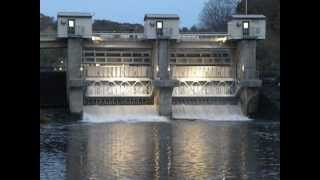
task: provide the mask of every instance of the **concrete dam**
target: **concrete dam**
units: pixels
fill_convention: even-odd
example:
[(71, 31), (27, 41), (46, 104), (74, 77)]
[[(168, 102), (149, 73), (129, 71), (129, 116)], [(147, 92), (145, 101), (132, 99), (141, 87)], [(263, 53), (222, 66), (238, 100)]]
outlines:
[(44, 49), (53, 48), (67, 48), (66, 62), (67, 84), (66, 92), (70, 112), (87, 118), (98, 114), (107, 116), (111, 115), (127, 116), (148, 116), (156, 118), (167, 117), (175, 119), (204, 119), (208, 118), (217, 120), (240, 119), (255, 113), (257, 109), (259, 89), (261, 83), (256, 67), (256, 42), (265, 39), (265, 15), (233, 15), (228, 24), (228, 32), (218, 33), (213, 32), (201, 33), (179, 33), (179, 16), (172, 14), (146, 14), (144, 18), (144, 33), (138, 33), (96, 32), (92, 31), (92, 17), (91, 13), (67, 12), (60, 12), (58, 16), (57, 25), (58, 29), (56, 34), (40, 34), (40, 48)]

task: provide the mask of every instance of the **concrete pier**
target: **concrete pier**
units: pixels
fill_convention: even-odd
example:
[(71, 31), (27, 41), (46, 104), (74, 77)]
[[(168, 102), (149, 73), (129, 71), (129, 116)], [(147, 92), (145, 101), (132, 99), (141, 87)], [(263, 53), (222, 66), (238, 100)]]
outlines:
[(160, 39), (155, 42), (157, 43), (159, 48), (158, 51), (158, 56), (159, 74), (160, 80), (169, 80), (169, 76), (168, 65), (169, 64), (168, 59), (168, 48), (169, 40), (167, 39)]
[(174, 80), (155, 80), (153, 81), (153, 85), (155, 88), (155, 92), (154, 97), (155, 101), (154, 101), (157, 107), (157, 109), (159, 113), (159, 115), (164, 116), (171, 117), (172, 115), (172, 93), (174, 86), (176, 86), (178, 85), (178, 81)]
[(246, 116), (250, 116), (256, 112), (258, 107), (259, 97), (259, 88), (262, 84), (262, 81), (258, 79), (258, 74), (256, 68), (256, 40), (241, 40), (237, 43), (237, 47), (238, 67), (239, 71), (238, 72), (238, 78), (240, 81), (240, 87), (241, 89), (239, 93), (240, 97), (240, 102), (242, 111)]
[(239, 59), (239, 68), (241, 73), (239, 78), (248, 80), (249, 79), (255, 79), (259, 77), (257, 77), (256, 62), (256, 40), (240, 40), (237, 44), (237, 49), (238, 53), (237, 55)]
[(78, 38), (69, 38), (68, 41), (68, 48), (67, 69), (67, 91), (68, 101), (70, 113), (74, 114), (78, 114), (81, 115), (83, 110), (83, 89), (81, 73), (80, 69), (81, 65), (82, 43), (82, 39)]
[(160, 116), (164, 116), (171, 117), (172, 115), (172, 96), (173, 88), (178, 85), (178, 81), (174, 80), (170, 80), (170, 73), (168, 69), (169, 65), (169, 61), (168, 48), (169, 40), (167, 39), (160, 39), (155, 41), (157, 47), (159, 47), (158, 50), (158, 59), (159, 75), (159, 79), (153, 81), (153, 85), (155, 88), (155, 97), (154, 95), (156, 105)]

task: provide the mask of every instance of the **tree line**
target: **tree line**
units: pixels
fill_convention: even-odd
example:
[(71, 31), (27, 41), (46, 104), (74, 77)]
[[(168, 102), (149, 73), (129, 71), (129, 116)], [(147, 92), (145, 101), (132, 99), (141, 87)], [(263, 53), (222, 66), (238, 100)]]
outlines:
[[(266, 28), (266, 40), (258, 41), (257, 46), (257, 68), (261, 76), (280, 76), (280, 0), (247, 0), (247, 14), (262, 14), (266, 16), (267, 27)], [(227, 23), (230, 18), (232, 14), (245, 14), (245, 0), (208, 0), (204, 5), (199, 17), (200, 23), (193, 30), (200, 31), (197, 29), (204, 29), (208, 31), (225, 32), (227, 31)]]
[[(120, 23), (108, 20), (99, 19), (95, 19), (92, 26), (93, 30), (93, 31), (98, 32), (104, 31), (113, 32), (113, 31), (118, 32), (143, 32), (143, 25), (139, 24), (124, 23)], [(40, 13), (40, 32), (55, 32), (57, 29), (57, 23), (54, 17), (50, 17)]]

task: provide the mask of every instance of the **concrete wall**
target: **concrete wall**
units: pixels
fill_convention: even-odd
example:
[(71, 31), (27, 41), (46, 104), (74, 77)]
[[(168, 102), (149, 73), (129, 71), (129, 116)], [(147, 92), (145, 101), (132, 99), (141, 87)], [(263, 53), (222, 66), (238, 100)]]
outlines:
[(153, 44), (152, 55), (152, 66), (153, 72), (152, 79), (158, 79), (158, 75), (159, 71), (157, 71), (157, 68), (159, 68), (158, 59), (158, 43), (154, 42)]
[(228, 22), (228, 34), (230, 35), (230, 39), (241, 39), (245, 38), (243, 36), (242, 22), (245, 21), (249, 21), (249, 36), (255, 37), (258, 39), (265, 39), (266, 33), (266, 22), (265, 20), (249, 19), (235, 19)]
[(156, 27), (156, 22), (158, 21), (162, 21), (163, 23), (163, 36), (167, 36), (171, 38), (169, 39), (177, 39), (179, 36), (179, 20), (171, 19), (146, 19), (144, 23), (144, 34), (145, 38), (150, 39), (155, 39), (157, 38)]
[(257, 78), (256, 63), (256, 40), (242, 40), (238, 42), (237, 43), (237, 50), (236, 57), (238, 60), (238, 64), (237, 68), (238, 72), (238, 77), (240, 80), (249, 79), (255, 79)]
[(168, 46), (169, 43), (168, 40), (158, 40), (159, 46), (158, 52), (159, 59), (158, 57), (159, 68), (159, 72), (160, 80), (169, 80), (169, 74), (168, 67), (169, 63)]
[(157, 51), (159, 71), (159, 80), (155, 80), (154, 79), (153, 84), (155, 87), (154, 101), (157, 107), (159, 113), (160, 114), (158, 115), (171, 117), (172, 115), (172, 97), (173, 87), (177, 85), (176, 81), (170, 79), (168, 68), (169, 62), (168, 48), (169, 44), (169, 40), (158, 40), (154, 42), (158, 48)]
[(160, 116), (164, 116), (171, 117), (172, 115), (172, 97), (173, 87), (177, 85), (177, 82), (172, 80), (155, 80), (154, 83), (155, 88), (154, 93), (154, 103), (156, 106), (157, 111), (158, 111)]
[(249, 117), (254, 115), (256, 114), (258, 110), (259, 98), (259, 91), (258, 87), (243, 87), (240, 94), (240, 99), (241, 109), (244, 115), (249, 116)]
[(159, 98), (159, 115), (163, 116), (167, 116), (171, 117), (172, 115), (172, 94), (173, 88), (171, 87), (167, 87), (169, 88), (162, 88), (160, 89)]
[(68, 19), (74, 19), (75, 21), (75, 35), (79, 36), (83, 38), (92, 38), (92, 20), (91, 18), (79, 17), (58, 17), (57, 32), (57, 37), (62, 38), (67, 38), (68, 36)]
[[(242, 40), (236, 42), (238, 48), (235, 50), (235, 54), (237, 69), (237, 79), (240, 80), (240, 88), (241, 88), (239, 96), (240, 96), (240, 102), (242, 111), (245, 115), (250, 117), (256, 113), (258, 109), (259, 95), (259, 88), (261, 85), (261, 80), (258, 79), (258, 73), (256, 70), (256, 40)], [(244, 66), (244, 71), (242, 70)]]
[(67, 70), (67, 92), (69, 107), (70, 112), (76, 114), (81, 114), (83, 109), (83, 93), (82, 80), (80, 68), (81, 67), (82, 47), (82, 41), (84, 40), (77, 38), (72, 38), (68, 39), (68, 49)]

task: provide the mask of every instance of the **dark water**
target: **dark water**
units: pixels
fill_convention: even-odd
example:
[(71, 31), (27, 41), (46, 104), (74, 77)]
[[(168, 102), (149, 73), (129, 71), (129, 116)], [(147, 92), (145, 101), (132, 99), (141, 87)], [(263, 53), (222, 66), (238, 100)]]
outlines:
[(41, 134), (40, 175), (42, 180), (97, 180), (130, 179), (137, 180), (168, 179), (186, 179), (235, 180), (250, 179), (267, 180), (280, 179), (280, 124), (275, 122), (244, 122), (238, 123), (230, 122), (177, 121), (169, 123), (116, 123), (94, 124), (77, 123), (73, 124), (51, 124), (40, 127)]

